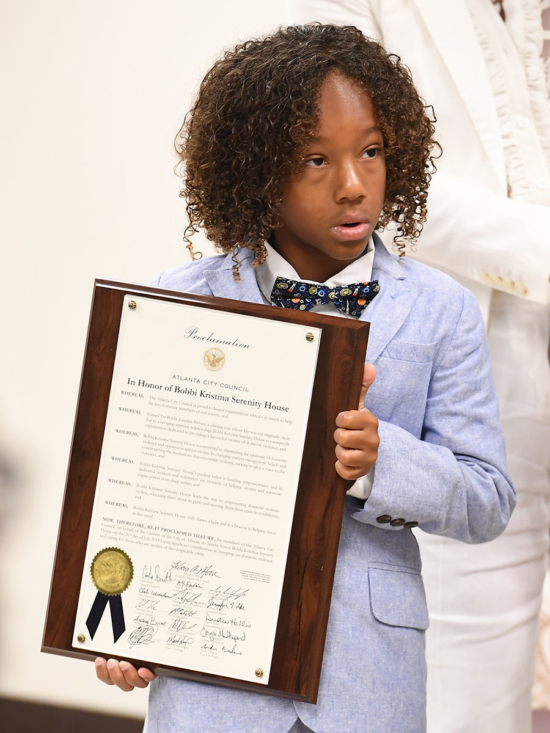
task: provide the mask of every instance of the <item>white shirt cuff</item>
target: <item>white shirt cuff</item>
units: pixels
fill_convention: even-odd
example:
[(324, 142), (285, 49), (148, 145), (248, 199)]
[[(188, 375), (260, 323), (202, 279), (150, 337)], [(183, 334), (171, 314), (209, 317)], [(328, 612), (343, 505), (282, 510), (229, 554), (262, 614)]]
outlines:
[(362, 500), (367, 500), (371, 494), (374, 477), (374, 465), (367, 475), (359, 478), (346, 493), (349, 495)]

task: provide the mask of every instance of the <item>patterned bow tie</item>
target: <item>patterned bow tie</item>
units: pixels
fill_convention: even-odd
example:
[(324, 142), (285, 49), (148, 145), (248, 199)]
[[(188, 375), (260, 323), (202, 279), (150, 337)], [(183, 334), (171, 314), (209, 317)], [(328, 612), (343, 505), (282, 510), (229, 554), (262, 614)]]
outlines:
[(359, 317), (367, 306), (379, 292), (380, 288), (377, 280), (369, 282), (342, 286), (330, 287), (326, 285), (319, 285), (277, 277), (271, 295), (272, 304), (279, 307), (305, 311), (310, 311), (315, 305), (324, 305), (331, 303), (339, 310), (348, 315)]

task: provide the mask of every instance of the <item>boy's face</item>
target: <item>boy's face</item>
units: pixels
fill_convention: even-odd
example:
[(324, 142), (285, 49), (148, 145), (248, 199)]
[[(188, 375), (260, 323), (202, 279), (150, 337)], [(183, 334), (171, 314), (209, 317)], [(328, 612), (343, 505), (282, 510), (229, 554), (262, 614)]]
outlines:
[(369, 97), (359, 85), (341, 74), (331, 73), (321, 86), (319, 122), (315, 132), (315, 137), (306, 153), (306, 162), (299, 174), (293, 174), (283, 187), (283, 196), (279, 211), (281, 224), (274, 232), (274, 246), (293, 266), (302, 278), (321, 282), (340, 271), (363, 253), (380, 216), (384, 201), (386, 171), (382, 134)]

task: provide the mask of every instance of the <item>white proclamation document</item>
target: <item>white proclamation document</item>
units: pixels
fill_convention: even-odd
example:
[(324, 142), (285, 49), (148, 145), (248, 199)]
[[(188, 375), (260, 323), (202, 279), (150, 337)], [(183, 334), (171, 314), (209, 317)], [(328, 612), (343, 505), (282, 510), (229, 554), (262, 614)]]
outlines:
[(125, 295), (96, 492), (73, 641), (75, 647), (259, 683), (268, 684), (287, 555), (321, 333), (320, 329), (153, 299)]

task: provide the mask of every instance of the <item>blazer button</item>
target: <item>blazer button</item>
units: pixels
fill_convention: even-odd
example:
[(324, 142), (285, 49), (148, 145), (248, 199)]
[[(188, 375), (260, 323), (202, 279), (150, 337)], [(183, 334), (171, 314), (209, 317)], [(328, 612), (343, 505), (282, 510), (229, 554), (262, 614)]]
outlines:
[(382, 515), (378, 517), (377, 517), (376, 521), (382, 524), (389, 523), (393, 520), (392, 519), (390, 515)]
[(416, 521), (410, 521), (408, 522), (404, 522), (406, 523), (402, 526), (405, 528), (410, 528), (410, 529), (414, 528), (418, 526), (418, 522)]
[(406, 524), (406, 520), (403, 518), (397, 518), (390, 521), (390, 525), (395, 527), (398, 526), (402, 526)]

